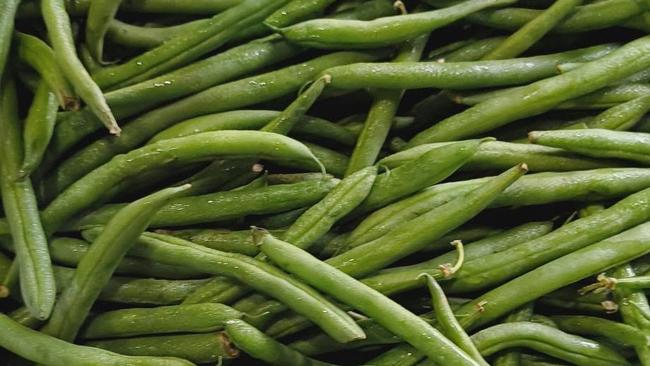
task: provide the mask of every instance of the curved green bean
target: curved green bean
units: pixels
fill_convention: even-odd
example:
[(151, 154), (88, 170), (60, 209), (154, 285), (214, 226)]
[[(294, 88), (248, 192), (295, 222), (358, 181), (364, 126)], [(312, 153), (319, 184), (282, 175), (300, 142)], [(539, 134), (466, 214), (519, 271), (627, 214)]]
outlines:
[(298, 248), (290, 244), (274, 238), (268, 233), (257, 231), (258, 239), (261, 249), (273, 262), (314, 286), (345, 303), (363, 312), (388, 330), (397, 335), (415, 347), (426, 355), (442, 364), (465, 365), (478, 365), (468, 355), (421, 318), (403, 308), (402, 306), (359, 282), (345, 273), (319, 260)]
[(496, 325), (478, 332), (470, 337), (484, 356), (488, 356), (501, 350), (513, 347), (526, 347), (581, 366), (619, 366), (630, 365), (625, 359), (614, 350), (596, 342), (588, 339), (566, 333), (551, 327), (529, 322), (516, 322)]
[(441, 63), (437, 61), (423, 62), (377, 63), (360, 63), (335, 67), (324, 71), (332, 77), (331, 86), (336, 88), (355, 89), (368, 87), (394, 89), (442, 88), (463, 89), (470, 89), (525, 84), (559, 74), (557, 65), (565, 60), (583, 60), (587, 62), (597, 60), (615, 51), (618, 47), (614, 45), (604, 45), (552, 54), (504, 60), (445, 62)]
[(108, 129), (111, 134), (119, 135), (121, 130), (107, 103), (105, 98), (101, 90), (85, 69), (77, 56), (69, 18), (66, 12), (63, 0), (43, 0), (41, 3), (41, 9), (48, 33), (53, 45), (54, 52), (57, 62), (63, 73), (73, 86), (76, 92), (80, 97), (97, 117)]
[(290, 41), (308, 47), (329, 49), (352, 48), (374, 48), (387, 46), (405, 41), (447, 25), (477, 11), (487, 8), (512, 4), (513, 0), (470, 0), (463, 3), (443, 9), (388, 17), (384, 17), (369, 21), (318, 19), (303, 22), (292, 26), (281, 28), (272, 28)]
[(37, 37), (27, 34), (15, 31), (16, 49), (19, 59), (34, 68), (56, 96), (59, 104), (63, 109), (70, 110), (77, 110), (79, 107), (79, 101), (73, 90), (57, 65), (54, 52), (47, 44)]
[(99, 62), (103, 62), (104, 40), (105, 35), (121, 4), (122, 0), (96, 0), (91, 2), (88, 11), (86, 20), (85, 39), (86, 47), (94, 59)]
[(641, 347), (648, 347), (650, 344), (650, 337), (634, 327), (629, 325), (597, 317), (577, 315), (557, 315), (550, 317), (559, 327), (563, 331), (575, 334), (590, 336), (603, 336), (612, 341), (620, 344)]
[(330, 5), (336, 1), (334, 0), (311, 0), (307, 1), (299, 0), (293, 0), (288, 3), (269, 16), (264, 20), (264, 24), (273, 28), (285, 27), (305, 20), (313, 17), (324, 10)]
[[(141, 357), (125, 356), (115, 353), (90, 347), (75, 345), (28, 328), (19, 324), (4, 314), (0, 314), (0, 323), (5, 331), (0, 336), (0, 346), (24, 358), (40, 364), (45, 364), (55, 366), (82, 366), (90, 363), (111, 366), (131, 365), (136, 366), (193, 366), (191, 362), (179, 359), (159, 357)], [(37, 348), (40, 352), (33, 352)]]
[(411, 147), (425, 143), (455, 140), (489, 131), (518, 119), (542, 113), (567, 100), (578, 97), (601, 88), (612, 82), (640, 71), (650, 66), (650, 35), (633, 41), (627, 44), (598, 60), (587, 63), (582, 67), (571, 72), (542, 80), (513, 90), (498, 97), (493, 98), (446, 119), (423, 131), (410, 140), (406, 147)]
[(52, 311), (56, 295), (56, 286), (52, 271), (52, 267), (47, 245), (47, 238), (38, 211), (38, 206), (30, 178), (21, 178), (20, 170), (23, 160), (23, 140), (21, 135), (16, 93), (13, 81), (9, 78), (3, 78), (0, 101), (0, 187), (2, 199), (2, 203), (7, 220), (9, 232), (13, 240), (19, 269), (20, 285), (23, 301), (33, 316), (39, 319), (47, 319)]
[(166, 26), (137, 26), (123, 22), (117, 19), (113, 19), (108, 26), (105, 37), (115, 44), (134, 48), (149, 49), (157, 47), (165, 42), (186, 32), (190, 29), (197, 31), (206, 26), (210, 23), (210, 19), (201, 19), (190, 21), (176, 25)]

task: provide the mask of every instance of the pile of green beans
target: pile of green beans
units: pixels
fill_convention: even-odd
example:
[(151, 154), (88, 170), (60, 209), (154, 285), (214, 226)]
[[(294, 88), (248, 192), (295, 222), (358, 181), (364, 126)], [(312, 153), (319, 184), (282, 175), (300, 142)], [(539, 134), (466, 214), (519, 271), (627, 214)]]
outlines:
[(640, 0), (0, 0), (0, 365), (123, 366), (229, 365), (334, 366), (650, 366), (650, 14), (650, 1)]

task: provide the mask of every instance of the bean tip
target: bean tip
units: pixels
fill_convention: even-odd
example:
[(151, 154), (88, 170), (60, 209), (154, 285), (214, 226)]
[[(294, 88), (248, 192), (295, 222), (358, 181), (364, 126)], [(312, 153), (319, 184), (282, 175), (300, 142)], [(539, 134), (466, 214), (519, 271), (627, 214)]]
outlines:
[(519, 165), (519, 169), (523, 172), (525, 173), (529, 171), (528, 165), (525, 163), (520, 163)]
[(0, 299), (2, 299), (6, 298), (10, 296), (10, 290), (7, 286), (3, 285), (0, 285)]
[(270, 234), (266, 229), (255, 226), (250, 226), (251, 230), (252, 240), (253, 238), (253, 243), (258, 246), (262, 244), (263, 239), (268, 235), (270, 235)]
[(536, 143), (536, 142), (538, 138), (539, 133), (536, 131), (532, 131), (528, 133), (528, 141), (532, 143)]
[(225, 357), (231, 359), (239, 357), (240, 353), (239, 349), (236, 348), (234, 344), (229, 337), (225, 332), (221, 332), (217, 334), (219, 342), (224, 347), (222, 347), (225, 352)]

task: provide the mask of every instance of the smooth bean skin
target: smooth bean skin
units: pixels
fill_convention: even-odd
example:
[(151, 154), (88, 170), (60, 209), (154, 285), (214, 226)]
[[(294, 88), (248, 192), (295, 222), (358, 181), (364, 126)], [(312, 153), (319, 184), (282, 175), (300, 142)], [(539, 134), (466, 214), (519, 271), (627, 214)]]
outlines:
[[(310, 181), (286, 185), (269, 186), (248, 191), (240, 191), (220, 192), (198, 196), (180, 198), (170, 201), (169, 205), (164, 206), (153, 218), (150, 227), (160, 227), (181, 226), (202, 223), (215, 222), (244, 217), (248, 215), (276, 213), (311, 205), (319, 201), (338, 184), (338, 180), (330, 179), (323, 181)], [(122, 208), (125, 204), (110, 204), (81, 217), (78, 221), (67, 224), (68, 228), (81, 229), (104, 224)]]
[(581, 154), (593, 157), (608, 158), (616, 158), (635, 161), (645, 164), (650, 164), (650, 159), (647, 155), (650, 151), (648, 145), (650, 142), (650, 134), (637, 132), (615, 131), (603, 129), (584, 129), (580, 130), (535, 131), (529, 133), (529, 139), (532, 143), (561, 148)]
[(307, 82), (313, 80), (322, 70), (338, 65), (372, 60), (382, 57), (382, 52), (367, 53), (351, 52), (343, 52), (322, 56), (300, 64), (216, 86), (145, 114), (126, 125), (119, 139), (103, 138), (78, 151), (63, 163), (49, 176), (43, 181), (42, 188), (44, 201), (49, 201), (65, 188), (89, 172), (108, 161), (117, 154), (125, 153), (144, 143), (155, 134), (169, 127), (175, 123), (192, 117), (235, 109), (275, 99), (297, 90)]
[(236, 358), (240, 354), (237, 350), (233, 348), (227, 338), (221, 333), (205, 333), (201, 334), (160, 335), (156, 336), (127, 338), (93, 341), (85, 343), (89, 346), (131, 356), (144, 356), (159, 355), (165, 357), (173, 357), (190, 361), (199, 364), (211, 363)]
[(139, 26), (123, 22), (117, 19), (113, 19), (109, 24), (106, 34), (106, 38), (114, 44), (132, 48), (145, 49), (149, 49), (157, 47), (167, 41), (188, 31), (188, 29), (199, 30), (209, 24), (210, 19), (199, 19), (169, 26)]
[(360, 63), (335, 67), (324, 71), (332, 77), (331, 87), (347, 89), (354, 89), (371, 87), (375, 88), (396, 89), (442, 88), (461, 89), (471, 89), (525, 84), (559, 74), (557, 67), (558, 63), (567, 60), (582, 60), (586, 62), (599, 59), (615, 50), (618, 46), (610, 45), (605, 45), (553, 54), (504, 60), (461, 62), (446, 62), (442, 63), (435, 61), (425, 62), (379, 63)]
[(152, 334), (179, 333), (205, 333), (223, 329), (226, 321), (240, 318), (243, 314), (226, 305), (205, 303), (207, 304), (181, 305), (164, 306), (153, 308), (137, 308), (108, 311), (92, 318), (81, 334), (82, 339), (120, 338)]
[[(164, 234), (178, 237), (206, 247), (222, 251), (244, 254), (250, 256), (254, 256), (259, 253), (259, 249), (253, 242), (250, 234), (250, 230), (243, 230), (207, 229), (202, 229), (166, 230), (158, 231)], [(283, 230), (274, 230), (272, 234), (282, 237)]]
[(108, 129), (111, 134), (119, 135), (121, 131), (101, 90), (88, 73), (80, 61), (77, 56), (69, 18), (66, 12), (63, 0), (45, 0), (41, 2), (41, 8), (48, 33), (53, 45), (54, 52), (57, 62), (63, 73), (73, 86), (75, 91), (88, 106), (97, 117)]
[[(120, 9), (132, 13), (176, 14), (193, 14), (197, 15), (208, 14), (214, 14), (236, 5), (242, 0), (195, 0), (191, 2), (179, 2), (175, 0), (150, 0), (145, 2), (133, 1), (124, 1)], [(91, 0), (65, 0), (66, 10), (72, 15), (77, 16), (81, 16), (86, 14), (90, 5)], [(23, 2), (19, 8), (18, 17), (34, 17), (39, 15), (39, 8), (33, 2)]]
[(274, 238), (269, 233), (257, 232), (261, 250), (277, 265), (324, 292), (357, 309), (373, 319), (379, 324), (403, 339), (431, 358), (442, 364), (465, 365), (478, 365), (468, 355), (426, 322), (397, 303), (364, 285), (340, 270), (317, 259), (306, 252), (290, 244)]
[(14, 19), (18, 10), (19, 5), (21, 1), (19, 0), (9, 0), (4, 5), (0, 11), (0, 63), (0, 75), (3, 75), (10, 51), (12, 40), (12, 33), (14, 29)]
[[(587, 245), (582, 248), (553, 260), (547, 261), (542, 265), (513, 279), (506, 283), (487, 292), (475, 300), (463, 306), (458, 310), (456, 314), (465, 314), (460, 323), (466, 328), (474, 328), (487, 323), (511, 311), (524, 304), (567, 285), (621, 263), (625, 263), (647, 253), (650, 248), (648, 244), (648, 237), (650, 233), (650, 226), (646, 223), (632, 228), (619, 234), (605, 239), (592, 245)], [(522, 252), (528, 244), (541, 244), (551, 236), (571, 231), (571, 235), (576, 236), (576, 231), (564, 229), (580, 226), (570, 223), (555, 231), (540, 238), (533, 240), (514, 248), (515, 253), (503, 252), (499, 254), (509, 262), (521, 262), (515, 255)], [(495, 283), (496, 273), (484, 273), (491, 283)], [(487, 302), (482, 311), (476, 308), (476, 304), (483, 301)], [(540, 254), (544, 254), (544, 247), (534, 246)], [(487, 255), (485, 263), (496, 264)], [(514, 276), (515, 272), (510, 272), (501, 280)], [(599, 215), (596, 214), (585, 219), (576, 220), (574, 223), (594, 217)], [(458, 278), (462, 278), (463, 268), (458, 273)], [(530, 255), (530, 258), (537, 259), (540, 255)], [(512, 271), (508, 266), (499, 270)], [(597, 223), (602, 220), (594, 220), (589, 224)], [(473, 269), (480, 271), (480, 264)], [(571, 244), (565, 240), (562, 245)], [(598, 226), (588, 226), (593, 228)]]
[(489, 131), (519, 119), (542, 113), (551, 109), (562, 102), (583, 95), (601, 88), (612, 82), (640, 71), (650, 66), (650, 37), (646, 36), (632, 41), (598, 60), (587, 63), (582, 67), (571, 72), (535, 82), (513, 90), (511, 92), (484, 102), (446, 119), (421, 132), (408, 142), (406, 148), (426, 143), (448, 141), (460, 139)]
[(172, 162), (191, 161), (198, 161), (221, 156), (242, 157), (252, 156), (274, 160), (295, 160), (302, 161), (315, 159), (309, 149), (297, 141), (277, 134), (255, 131), (216, 131), (175, 139), (160, 141), (115, 157), (110, 162), (99, 167), (71, 185), (44, 209), (42, 215), (46, 231), (54, 232), (73, 216), (101, 199), (104, 193), (121, 181), (129, 177), (158, 166), (163, 166)]
[[(568, 201), (587, 202), (622, 197), (650, 187), (650, 170), (635, 168), (609, 168), (574, 172), (546, 173), (537, 173), (522, 177), (494, 200), (490, 207), (518, 207)], [(358, 242), (368, 241), (385, 234), (401, 223), (413, 219), (474, 189), (479, 187), (487, 181), (484, 177), (474, 180), (446, 183), (435, 185), (417, 194), (372, 213), (356, 227), (353, 241)]]
[(26, 63), (37, 71), (42, 78), (56, 96), (59, 104), (63, 109), (70, 110), (75, 110), (79, 108), (79, 101), (68, 81), (65, 79), (56, 62), (54, 52), (44, 41), (34, 36), (19, 32), (15, 32), (16, 47), (16, 51), (21, 61)]
[(307, 1), (291, 1), (287, 4), (279, 9), (264, 20), (264, 24), (270, 27), (283, 27), (291, 25), (316, 16), (334, 2), (334, 0), (311, 0)]
[(135, 240), (147, 227), (153, 215), (170, 199), (183, 193), (190, 185), (186, 185), (179, 187), (167, 188), (133, 202), (118, 212), (115, 217), (110, 220), (101, 235), (93, 242), (88, 251), (79, 263), (69, 286), (64, 289), (57, 301), (47, 324), (43, 329), (45, 333), (64, 340), (73, 341), (105, 284), (109, 281), (117, 266), (129, 250)]
[(29, 176), (39, 165), (44, 155), (52, 136), (56, 121), (56, 117), (58, 106), (56, 96), (50, 91), (50, 87), (45, 83), (41, 82), (38, 87), (27, 116), (24, 122), (23, 131), (24, 156), (20, 172), (22, 176)]
[(254, 327), (241, 320), (233, 320), (226, 323), (226, 333), (232, 343), (244, 352), (257, 359), (262, 360), (270, 365), (321, 366), (334, 366), (331, 364), (319, 361), (310, 358), (276, 341), (258, 330)]
[(369, 21), (318, 19), (307, 21), (289, 27), (273, 29), (290, 41), (307, 47), (328, 49), (355, 48), (373, 48), (389, 46), (418, 36), (449, 24), (474, 12), (490, 7), (507, 5), (514, 2), (510, 0), (473, 0), (444, 9), (389, 17), (384, 17)]
[(122, 1), (123, 0), (100, 0), (98, 1), (92, 1), (88, 9), (88, 13), (86, 21), (85, 37), (86, 47), (95, 60), (103, 63), (104, 38), (111, 22), (114, 18)]
[[(5, 331), (0, 336), (0, 346), (24, 358), (40, 364), (56, 366), (79, 366), (91, 364), (98, 364), (112, 366), (132, 365), (137, 366), (190, 366), (195, 364), (188, 361), (176, 358), (152, 357), (139, 357), (125, 356), (91, 347), (75, 345), (30, 329), (19, 324), (4, 314), (0, 314), (0, 323)], [(37, 348), (40, 352), (33, 352)]]
[[(385, 269), (361, 280), (365, 284), (386, 295), (391, 295), (421, 287), (422, 282), (418, 277), (423, 273), (440, 275), (440, 266), (451, 263), (455, 260), (456, 253), (452, 251), (423, 262), (416, 264)], [(514, 228), (471, 243), (465, 246), (465, 261), (469, 263), (474, 260), (479, 260), (483, 257), (492, 254), (502, 252), (517, 245), (544, 235), (551, 231), (553, 226), (551, 222), (541, 222), (524, 224)]]
[(648, 347), (650, 344), (650, 337), (646, 335), (641, 331), (632, 326), (622, 323), (597, 317), (577, 315), (557, 315), (550, 317), (558, 326), (562, 330), (569, 333), (590, 336), (603, 336), (612, 341), (620, 344), (641, 347)]
[(488, 356), (498, 351), (513, 347), (526, 347), (581, 366), (622, 366), (630, 364), (623, 357), (613, 350), (605, 346), (591, 340), (566, 333), (551, 327), (529, 322), (516, 322), (496, 325), (478, 332), (470, 337), (484, 356)]
[[(569, 171), (593, 169), (619, 166), (621, 163), (613, 160), (591, 159), (572, 154), (562, 149), (551, 148), (533, 145), (496, 141), (486, 141), (481, 144), (476, 152), (459, 170), (464, 171), (505, 169), (525, 160), (531, 172), (554, 171)], [(450, 143), (430, 143), (416, 146), (412, 148), (395, 153), (380, 160), (377, 164), (393, 169), (420, 156), (425, 152)]]
[[(258, 130), (265, 126), (281, 113), (277, 111), (265, 110), (236, 110), (197, 117), (178, 123), (152, 137), (148, 143), (156, 142), (165, 139), (181, 137), (204, 132), (220, 130)], [(353, 133), (342, 127), (330, 122), (316, 117), (305, 116), (292, 128), (291, 135), (319, 138), (327, 138), (345, 145), (353, 145), (356, 139)]]
[(369, 364), (375, 366), (413, 366), (417, 364), (422, 360), (427, 358), (423, 354), (408, 344), (403, 343), (392, 348), (369, 361)]
[(38, 213), (38, 206), (30, 177), (21, 177), (20, 170), (23, 160), (23, 146), (15, 86), (10, 78), (6, 76), (3, 80), (0, 92), (0, 188), (4, 213), (7, 218), (7, 230), (6, 234), (10, 234), (14, 243), (17, 261), (17, 267), (23, 301), (32, 314), (39, 319), (47, 319), (51, 312), (55, 301), (56, 291), (56, 284), (54, 280), (45, 231)]

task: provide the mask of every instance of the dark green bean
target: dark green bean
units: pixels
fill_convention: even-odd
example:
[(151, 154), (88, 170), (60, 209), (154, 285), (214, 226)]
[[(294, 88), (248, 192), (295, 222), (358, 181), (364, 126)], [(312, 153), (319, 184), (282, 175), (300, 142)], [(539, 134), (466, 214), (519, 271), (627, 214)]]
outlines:
[(477, 40), (470, 44), (448, 53), (441, 55), (445, 62), (451, 62), (474, 61), (479, 60), (494, 49), (498, 47), (507, 37), (491, 37), (488, 38)]
[(369, 365), (378, 366), (412, 366), (418, 364), (421, 360), (426, 359), (424, 355), (408, 344), (401, 344), (383, 353), (369, 361), (368, 362)]
[(373, 48), (387, 46), (405, 41), (447, 25), (472, 13), (490, 7), (501, 6), (512, 4), (513, 0), (471, 0), (445, 9), (380, 18), (370, 21), (318, 19), (307, 21), (291, 26), (283, 28), (273, 28), (290, 41), (309, 47), (330, 49), (351, 48)]
[(103, 63), (104, 39), (105, 35), (121, 4), (122, 0), (95, 0), (90, 3), (86, 20), (85, 39), (86, 47), (95, 60)]
[(256, 231), (261, 249), (273, 262), (314, 286), (343, 302), (363, 312), (388, 330), (397, 335), (415, 347), (429, 357), (443, 364), (464, 365), (478, 365), (469, 356), (421, 318), (406, 310), (402, 306), (359, 282), (345, 273), (319, 260), (291, 244), (276, 239), (266, 232)]
[(557, 64), (566, 60), (584, 60), (585, 62), (597, 60), (616, 50), (617, 46), (611, 45), (605, 45), (553, 54), (514, 59), (466, 62), (437, 62), (363, 63), (334, 67), (324, 72), (332, 77), (331, 86), (336, 88), (355, 89), (367, 87), (397, 89), (442, 88), (469, 89), (525, 84), (559, 74)]
[(34, 68), (56, 96), (59, 104), (63, 109), (76, 110), (79, 108), (79, 101), (68, 81), (64, 77), (56, 62), (54, 51), (44, 42), (35, 36), (15, 31), (16, 49), (19, 59)]
[(49, 86), (44, 82), (40, 82), (27, 116), (24, 122), (23, 132), (24, 154), (22, 165), (19, 172), (23, 176), (29, 176), (39, 165), (44, 155), (52, 136), (56, 120), (56, 114), (58, 107), (56, 97), (50, 90)]
[(39, 216), (36, 198), (29, 177), (20, 178), (20, 170), (23, 160), (23, 154), (24, 150), (18, 113), (17, 98), (15, 88), (11, 79), (5, 76), (0, 91), (0, 187), (4, 211), (8, 225), (6, 234), (11, 234), (16, 252), (16, 258), (19, 268), (20, 285), (23, 301), (33, 316), (39, 319), (47, 319), (52, 311), (56, 294), (56, 286), (53, 275), (47, 244), (47, 238)]
[[(321, 181), (308, 181), (294, 184), (269, 186), (248, 191), (239, 191), (219, 192), (205, 195), (179, 198), (171, 201), (155, 215), (151, 223), (151, 227), (163, 227), (188, 225), (200, 223), (215, 222), (244, 217), (247, 215), (276, 213), (311, 205), (319, 201), (338, 184), (338, 180), (332, 179)], [(74, 229), (81, 229), (104, 224), (122, 208), (125, 204), (110, 204), (81, 217), (77, 221), (68, 223), (66, 227)]]
[[(546, 173), (532, 174), (521, 178), (497, 197), (490, 207), (518, 207), (568, 201), (594, 201), (622, 197), (650, 187), (650, 171), (636, 168), (617, 168), (615, 169), (601, 169), (576, 172)], [(381, 236), (402, 223), (413, 219), (454, 199), (462, 196), (486, 183), (486, 177), (474, 180), (446, 183), (433, 186), (417, 194), (388, 206), (371, 214), (356, 227), (353, 241), (361, 243)]]
[(417, 135), (407, 144), (407, 148), (425, 143), (455, 140), (489, 131), (518, 119), (542, 113), (551, 109), (564, 101), (569, 100), (599, 89), (612, 82), (640, 71), (650, 66), (650, 52), (646, 52), (645, 48), (650, 48), (650, 36), (640, 38), (627, 44), (598, 60), (586, 63), (583, 67), (568, 73), (545, 79), (514, 90), (501, 96), (488, 100), (442, 121)]
[(43, 0), (41, 3), (41, 8), (50, 39), (53, 45), (54, 52), (57, 62), (63, 73), (73, 86), (76, 92), (80, 97), (97, 117), (108, 129), (111, 134), (119, 135), (121, 131), (101, 90), (85, 69), (77, 56), (69, 18), (66, 12), (63, 0)]
[(270, 27), (276, 27), (274, 28), (285, 27), (297, 23), (316, 16), (324, 10), (336, 0), (311, 0), (307, 1), (301, 0), (292, 0), (265, 19), (264, 24)]
[(442, 333), (474, 359), (480, 365), (489, 365), (481, 355), (479, 351), (470, 338), (458, 322), (446, 297), (442, 289), (432, 275), (424, 274), (419, 277), (424, 278), (432, 298), (432, 302), (437, 321), (437, 325), (441, 328)]
[(122, 22), (117, 19), (113, 19), (108, 26), (106, 33), (106, 39), (115, 44), (134, 48), (149, 49), (157, 47), (169, 40), (191, 30), (197, 31), (204, 27), (209, 25), (211, 19), (201, 19), (190, 21), (176, 25), (166, 26), (138, 26)]
[[(177, 230), (173, 231), (165, 230), (158, 231), (163, 234), (175, 236), (209, 248), (227, 252), (239, 253), (244, 254), (249, 256), (253, 256), (259, 253), (259, 249), (253, 242), (249, 230), (234, 231), (222, 229), (188, 229), (184, 230)], [(283, 231), (275, 230), (272, 234), (282, 237)]]
[(614, 131), (602, 129), (582, 129), (578, 130), (534, 131), (529, 133), (529, 139), (532, 143), (561, 148), (581, 154), (594, 157), (617, 158), (639, 162), (645, 164), (649, 164), (650, 160), (647, 155), (650, 151), (647, 148), (650, 141), (650, 135), (644, 133), (636, 132)]
[[(464, 171), (504, 169), (522, 161), (526, 161), (530, 171), (534, 172), (545, 171), (568, 171), (592, 169), (618, 166), (620, 163), (611, 160), (591, 159), (578, 156), (561, 149), (550, 148), (528, 144), (523, 144), (495, 141), (487, 141), (480, 145), (478, 151), (459, 170)], [(380, 160), (377, 164), (393, 169), (420, 156), (424, 153), (441, 146), (450, 144), (446, 142), (419, 145), (409, 149), (388, 156)]]
[[(174, 14), (172, 15), (185, 14), (194, 14), (198, 15), (205, 14), (211, 15), (219, 12), (239, 4), (242, 0), (194, 0), (190, 2), (179, 2), (176, 0), (149, 0), (145, 2), (127, 0), (121, 5), (121, 10), (134, 13)], [(90, 5), (91, 0), (65, 0), (66, 10), (72, 15), (77, 16), (85, 15)], [(32, 1), (23, 1), (19, 9), (18, 17), (34, 17), (39, 15), (39, 7)]]
[(496, 325), (478, 332), (470, 337), (484, 356), (488, 356), (501, 350), (516, 347), (527, 347), (580, 366), (619, 366), (630, 365), (622, 356), (610, 348), (591, 340), (566, 333), (554, 328), (530, 322), (516, 322)]
[[(521, 366), (522, 355), (520, 351), (516, 350), (511, 350), (501, 354), (495, 358), (494, 362), (494, 366)], [(523, 306), (519, 309), (508, 315), (505, 320), (506, 323), (526, 321), (531, 321), (533, 315), (534, 307), (534, 303), (530, 303)]]
[(219, 362), (230, 359), (237, 358), (239, 354), (237, 350), (233, 348), (227, 338), (221, 333), (206, 333), (204, 334), (186, 334), (128, 338), (92, 341), (85, 344), (89, 346), (107, 350), (113, 352), (133, 356), (146, 356), (171, 357), (183, 359), (199, 364)]
[(69, 159), (59, 166), (53, 174), (44, 180), (42, 190), (46, 192), (44, 201), (49, 201), (66, 187), (97, 167), (105, 163), (117, 154), (127, 152), (143, 143), (157, 133), (179, 121), (196, 116), (239, 108), (275, 99), (298, 89), (307, 82), (312, 80), (323, 70), (336, 65), (372, 60), (380, 57), (382, 53), (343, 52), (327, 55), (302, 63), (282, 69), (220, 85), (214, 87), (143, 115), (126, 126), (119, 140), (103, 138), (78, 151)]
[(12, 34), (14, 30), (14, 19), (21, 0), (7, 0), (0, 11), (0, 78), (4, 77), (6, 64), (10, 53), (12, 38)]
[(268, 364), (282, 366), (288, 365), (299, 366), (332, 366), (332, 364), (322, 362), (309, 358), (294, 350), (274, 340), (258, 330), (254, 327), (241, 320), (232, 320), (226, 323), (226, 333), (232, 343), (246, 353), (255, 358), (263, 361)]
[[(626, 213), (626, 217), (619, 213), (624, 210), (635, 211), (626, 206), (638, 207), (643, 204), (640, 199), (647, 192), (642, 192), (622, 201), (601, 213), (571, 222), (546, 235), (519, 245), (510, 250), (498, 254), (508, 265), (497, 268), (498, 264), (487, 255), (480, 263), (468, 263), (460, 270), (448, 289), (453, 290), (453, 282), (463, 277), (463, 272), (471, 267), (471, 272), (479, 273), (483, 264), (487, 264), (490, 269), (468, 281), (473, 283), (472, 288), (484, 287), (473, 282), (480, 277), (486, 278), (486, 286), (503, 281), (525, 271), (525, 267), (534, 269), (482, 295), (472, 302), (462, 306), (456, 314), (461, 314), (461, 323), (466, 328), (474, 328), (497, 318), (536, 298), (549, 293), (583, 278), (621, 263), (625, 263), (647, 253), (650, 249), (647, 239), (650, 234), (650, 225), (642, 224), (612, 237), (612, 232), (620, 232), (621, 227), (625, 228), (646, 220), (635, 217), (632, 221), (628, 216), (639, 216), (638, 212)], [(611, 220), (612, 215), (623, 224), (608, 225), (618, 230), (601, 230)], [(533, 256), (526, 250), (531, 247), (535, 248)], [(579, 230), (583, 225), (588, 228), (586, 233)], [(592, 245), (599, 238), (608, 238)], [(556, 250), (547, 250), (546, 245), (551, 246)], [(525, 259), (519, 256), (526, 251)], [(477, 307), (478, 302), (485, 305)], [(559, 239), (558, 245), (553, 239)], [(536, 263), (545, 263), (539, 267)], [(603, 231), (610, 231), (603, 235)]]
[[(0, 322), (4, 331), (0, 336), (0, 346), (22, 357), (37, 363), (55, 366), (78, 366), (92, 364), (100, 364), (110, 366), (126, 365), (141, 366), (191, 366), (193, 363), (179, 359), (159, 357), (135, 357), (125, 356), (91, 347), (75, 345), (30, 329), (19, 324), (4, 314), (0, 314)], [(39, 352), (33, 352), (36, 348)]]
[(577, 6), (581, 4), (583, 0), (560, 0), (555, 2), (546, 10), (529, 22), (524, 25), (500, 44), (497, 48), (491, 51), (481, 59), (491, 60), (506, 59), (515, 57), (524, 52), (542, 38), (546, 33), (550, 31), (563, 20), (574, 12)]

